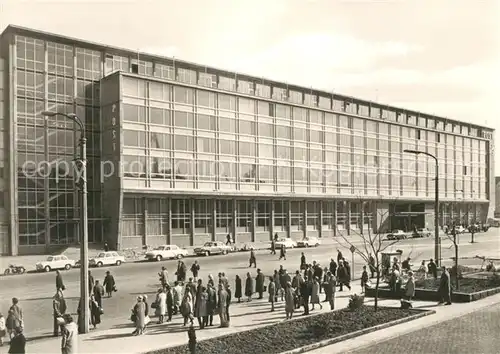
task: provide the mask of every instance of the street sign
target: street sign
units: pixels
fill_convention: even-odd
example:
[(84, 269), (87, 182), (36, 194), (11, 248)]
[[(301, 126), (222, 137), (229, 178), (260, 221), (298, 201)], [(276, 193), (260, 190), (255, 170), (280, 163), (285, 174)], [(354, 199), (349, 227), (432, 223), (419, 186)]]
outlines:
[(353, 245), (351, 245), (350, 250), (353, 254), (356, 250), (356, 247)]

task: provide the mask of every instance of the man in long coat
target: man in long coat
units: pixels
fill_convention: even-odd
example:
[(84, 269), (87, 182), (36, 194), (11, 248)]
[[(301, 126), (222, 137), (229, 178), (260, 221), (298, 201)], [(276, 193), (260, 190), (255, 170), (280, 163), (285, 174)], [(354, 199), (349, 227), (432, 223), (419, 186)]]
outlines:
[(205, 326), (213, 326), (213, 316), (215, 311), (217, 307), (217, 295), (215, 290), (213, 286), (209, 285), (207, 289), (208, 298), (207, 303), (207, 314)]
[(179, 261), (176, 273), (177, 277), (177, 281), (182, 282), (184, 282), (186, 279), (186, 271), (187, 273), (186, 267), (183, 261)]
[(265, 278), (260, 269), (257, 269), (256, 284), (255, 290), (259, 295), (258, 299), (263, 299), (264, 285)]
[(440, 283), (438, 291), (440, 299), (439, 304), (445, 303), (447, 305), (451, 305), (451, 286), (450, 275), (448, 271), (447, 272), (446, 267), (442, 266), (442, 272), (440, 280)]
[(53, 301), (53, 336), (55, 337), (59, 336), (59, 334), (62, 329), (59, 322), (58, 323), (58, 318), (62, 318), (63, 316), (66, 312), (67, 307), (66, 306), (66, 302), (61, 291), (57, 291), (55, 295)]
[(300, 294), (302, 299), (304, 310), (304, 315), (309, 315), (309, 300), (312, 290), (312, 284), (310, 284), (310, 279), (305, 278), (303, 283), (301, 283)]
[(329, 302), (331, 310), (334, 310), (334, 304), (336, 288), (336, 277), (331, 272), (327, 272), (327, 280), (324, 286), (326, 296), (325, 301)]
[(89, 295), (91, 295), (92, 294), (95, 282), (94, 283), (94, 278), (90, 270), (88, 272), (88, 279)]
[(229, 319), (227, 315), (227, 311), (228, 295), (227, 291), (224, 288), (222, 284), (219, 284), (218, 308), (219, 312), (220, 322), (220, 327), (229, 327)]

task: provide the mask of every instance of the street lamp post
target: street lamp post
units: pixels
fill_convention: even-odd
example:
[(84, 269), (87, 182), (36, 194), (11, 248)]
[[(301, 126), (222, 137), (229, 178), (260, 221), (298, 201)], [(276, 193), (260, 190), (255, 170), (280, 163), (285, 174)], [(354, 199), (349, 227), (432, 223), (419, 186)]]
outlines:
[(424, 151), (405, 149), (403, 152), (418, 155), (425, 155), (430, 157), (434, 159), (435, 163), (435, 200), (434, 204), (435, 214), (434, 218), (435, 236), (435, 261), (438, 268), (441, 262), (440, 249), (439, 222), (439, 167), (437, 158), (432, 154)]
[(81, 305), (80, 310), (79, 333), (89, 333), (89, 320), (90, 316), (89, 305), (89, 284), (88, 280), (89, 275), (88, 258), (88, 226), (87, 203), (87, 178), (86, 141), (85, 126), (79, 117), (74, 114), (67, 114), (55, 112), (45, 111), (41, 114), (46, 117), (54, 117), (58, 115), (62, 116), (72, 121), (78, 125), (80, 132), (80, 141), (79, 145), (80, 149), (78, 164), (80, 169), (78, 178), (80, 183), (80, 244), (80, 261), (81, 265), (80, 272), (80, 297)]

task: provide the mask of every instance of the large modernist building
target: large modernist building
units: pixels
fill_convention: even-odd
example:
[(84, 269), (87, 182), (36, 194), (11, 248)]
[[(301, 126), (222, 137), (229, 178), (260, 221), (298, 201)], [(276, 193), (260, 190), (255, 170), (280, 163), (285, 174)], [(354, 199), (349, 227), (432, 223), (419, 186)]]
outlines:
[(404, 153), (405, 148), (435, 154), (439, 165), (440, 224), (481, 220), (493, 215), (495, 191), (492, 129), (346, 96), (282, 83), (163, 57), (136, 52), (9, 25), (0, 37), (0, 111), (2, 147), (0, 158), (1, 206), (0, 253), (13, 255), (48, 251), (55, 246), (78, 243), (79, 202), (74, 178), (79, 173), (71, 166), (77, 150), (78, 132), (72, 122), (61, 117), (45, 119), (40, 113), (45, 110), (77, 114), (85, 123), (88, 140), (88, 188), (89, 240), (93, 242), (107, 241), (118, 249), (170, 243), (182, 246), (197, 245), (209, 240), (224, 240), (227, 234), (234, 235), (237, 242), (266, 241), (276, 233), (282, 237), (300, 238), (305, 234), (326, 237), (372, 229), (433, 227), (435, 162), (432, 158)]

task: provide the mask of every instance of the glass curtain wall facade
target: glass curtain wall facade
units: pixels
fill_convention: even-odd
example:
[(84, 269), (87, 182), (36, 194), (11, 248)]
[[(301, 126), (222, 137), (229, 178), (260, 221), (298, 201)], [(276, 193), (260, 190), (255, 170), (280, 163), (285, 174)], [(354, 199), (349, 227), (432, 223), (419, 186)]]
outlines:
[(60, 117), (44, 120), (40, 113), (45, 110), (76, 114), (84, 120), (88, 139), (89, 238), (92, 243), (108, 239), (103, 199), (103, 185), (100, 178), (103, 120), (100, 103), (101, 80), (120, 73), (121, 153), (123, 199), (120, 247), (139, 247), (145, 244), (170, 242), (185, 245), (199, 244), (211, 239), (225, 240), (226, 234), (237, 235), (241, 242), (268, 240), (271, 234), (287, 237), (301, 237), (304, 233), (324, 236), (339, 230), (362, 229), (377, 219), (372, 200), (382, 201), (386, 204), (426, 203), (425, 214), (434, 197), (435, 164), (432, 159), (403, 153), (406, 148), (433, 153), (439, 161), (439, 192), (442, 203), (440, 210), (442, 222), (459, 218), (463, 221), (486, 217), (489, 202), (494, 198), (492, 129), (338, 95), (227, 72), (183, 62), (9, 26), (0, 39), (3, 70), (2, 96), (6, 146), (16, 153), (5, 157), (2, 163), (9, 166), (4, 199), (8, 199), (7, 213), (11, 225), (8, 246), (8, 254), (26, 253), (59, 245), (73, 245), (78, 239), (79, 200), (73, 184), (75, 172), (72, 166), (79, 137), (74, 125)]

